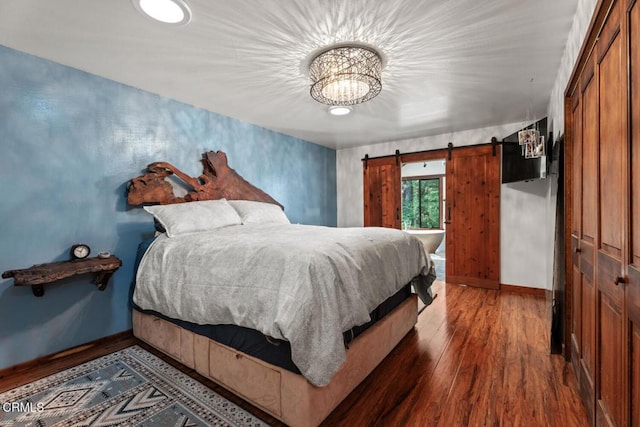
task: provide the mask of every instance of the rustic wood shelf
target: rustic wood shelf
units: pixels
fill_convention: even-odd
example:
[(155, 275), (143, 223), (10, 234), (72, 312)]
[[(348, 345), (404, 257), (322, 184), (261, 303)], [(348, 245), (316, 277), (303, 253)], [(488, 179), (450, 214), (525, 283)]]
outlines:
[(90, 273), (96, 273), (95, 283), (98, 289), (102, 291), (106, 288), (108, 281), (114, 272), (122, 265), (122, 261), (115, 256), (110, 256), (105, 258), (95, 257), (83, 259), (40, 264), (25, 269), (9, 270), (2, 273), (4, 279), (14, 277), (14, 286), (31, 286), (34, 294), (37, 297), (44, 295), (44, 285), (66, 278), (78, 275)]

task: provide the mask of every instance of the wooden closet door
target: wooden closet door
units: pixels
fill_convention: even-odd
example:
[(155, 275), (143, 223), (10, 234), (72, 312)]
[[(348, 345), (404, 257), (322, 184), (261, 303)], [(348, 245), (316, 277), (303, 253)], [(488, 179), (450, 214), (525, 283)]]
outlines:
[[(571, 124), (572, 140), (571, 154), (572, 158), (571, 179), (572, 190), (571, 209), (573, 213), (571, 217), (571, 269), (572, 291), (571, 342), (571, 358), (575, 373), (581, 372), (580, 362), (582, 358), (582, 281), (580, 244), (582, 229), (581, 225), (582, 199), (582, 152), (583, 148), (582, 139), (583, 122), (582, 117), (582, 105), (579, 93), (573, 96), (570, 106), (572, 110), (572, 120)], [(578, 375), (578, 381), (582, 378)]]
[(580, 307), (581, 316), (580, 333), (580, 360), (579, 365), (580, 389), (583, 399), (587, 405), (587, 410), (592, 420), (594, 419), (594, 405), (596, 370), (596, 310), (595, 269), (595, 246), (597, 234), (598, 156), (598, 88), (592, 58), (587, 62), (591, 65), (585, 72), (581, 81), (582, 91), (582, 145), (581, 168), (580, 209), (576, 214), (581, 215), (580, 223), (581, 228), (578, 251), (581, 294)]
[(640, 5), (636, 1), (629, 12), (629, 31), (631, 103), (631, 134), (630, 143), (631, 159), (629, 171), (630, 175), (630, 206), (629, 256), (627, 265), (626, 306), (628, 321), (628, 345), (626, 357), (629, 369), (628, 413), (630, 426), (640, 426)]
[[(577, 105), (571, 97), (579, 96), (577, 103), (583, 105), (575, 110), (566, 110), (570, 141), (574, 144), (570, 164), (575, 168), (567, 193), (572, 203), (572, 245), (580, 255), (566, 260), (572, 265), (570, 281), (573, 307), (572, 332), (572, 356), (579, 359), (578, 377), (583, 398), (594, 425), (627, 426), (640, 426), (640, 69), (640, 7), (637, 0), (603, 0), (598, 3), (586, 41), (567, 90), (565, 105)], [(576, 130), (582, 120), (581, 138)]]
[(597, 251), (597, 274), (596, 279), (598, 352), (597, 357), (598, 368), (596, 384), (596, 417), (598, 425), (624, 426), (623, 402), (625, 379), (623, 375), (624, 322), (623, 317), (624, 291), (625, 225), (626, 173), (627, 151), (626, 64), (624, 52), (624, 38), (621, 29), (621, 1), (618, 1), (609, 15), (596, 46), (598, 58), (599, 108), (599, 165), (598, 174), (599, 204)]
[(500, 146), (496, 147), (495, 155), (492, 146), (480, 146), (478, 147), (459, 148), (452, 151), (451, 159), (447, 161), (446, 172), (447, 227), (446, 232), (446, 278), (447, 282), (494, 289), (499, 289), (500, 282)]
[(401, 229), (401, 167), (396, 157), (383, 158), (368, 160), (363, 163), (364, 217), (364, 226), (375, 226)]

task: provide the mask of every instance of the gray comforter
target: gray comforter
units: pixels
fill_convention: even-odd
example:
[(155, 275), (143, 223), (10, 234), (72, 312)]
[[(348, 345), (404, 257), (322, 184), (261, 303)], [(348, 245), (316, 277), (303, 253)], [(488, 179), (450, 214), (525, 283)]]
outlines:
[(431, 265), (418, 239), (399, 230), (379, 228), (338, 228), (298, 225), (265, 224), (231, 226), (214, 231), (173, 237), (159, 236), (144, 255), (138, 270), (134, 301), (140, 308), (154, 310), (167, 316), (200, 324), (233, 324), (255, 329), (271, 337), (291, 342), (292, 359), (303, 375), (314, 385), (325, 386), (346, 359), (342, 332), (370, 321), (369, 312), (410, 281), (421, 290), (422, 299), (429, 299), (428, 287), (433, 279), (430, 275)]

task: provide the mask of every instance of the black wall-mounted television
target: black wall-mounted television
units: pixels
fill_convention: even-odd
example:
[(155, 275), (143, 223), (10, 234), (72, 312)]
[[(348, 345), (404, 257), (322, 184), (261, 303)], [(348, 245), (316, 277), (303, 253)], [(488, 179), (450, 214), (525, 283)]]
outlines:
[[(548, 157), (544, 156), (537, 158), (525, 158), (522, 151), (522, 146), (519, 145), (518, 138), (518, 132), (516, 132), (503, 139), (502, 144), (502, 183), (508, 183), (546, 178), (548, 165), (547, 161)], [(547, 153), (552, 145), (551, 136), (547, 136), (547, 119), (545, 118), (523, 129), (536, 129), (540, 131), (540, 134), (545, 136), (545, 142)]]

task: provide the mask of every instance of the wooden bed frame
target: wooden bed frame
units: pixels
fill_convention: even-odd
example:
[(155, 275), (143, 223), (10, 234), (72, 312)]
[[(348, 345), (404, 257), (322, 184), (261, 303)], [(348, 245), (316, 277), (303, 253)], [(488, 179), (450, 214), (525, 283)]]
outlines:
[[(234, 393), (278, 419), (291, 426), (318, 426), (329, 414), (392, 350), (417, 322), (417, 297), (413, 295), (355, 339), (346, 351), (346, 361), (327, 386), (317, 387), (308, 382), (304, 377), (277, 366), (270, 364), (154, 316), (133, 310), (133, 331), (135, 336)], [(225, 153), (212, 151), (203, 154), (204, 173), (198, 178), (192, 178), (166, 162), (151, 163), (147, 168), (147, 173), (132, 180), (129, 186), (128, 201), (133, 205), (156, 203), (163, 204), (224, 198), (250, 200), (279, 204), (267, 194), (250, 184), (229, 167)], [(171, 175), (177, 176), (192, 189), (185, 196), (177, 197), (174, 193), (173, 186), (165, 179)]]

